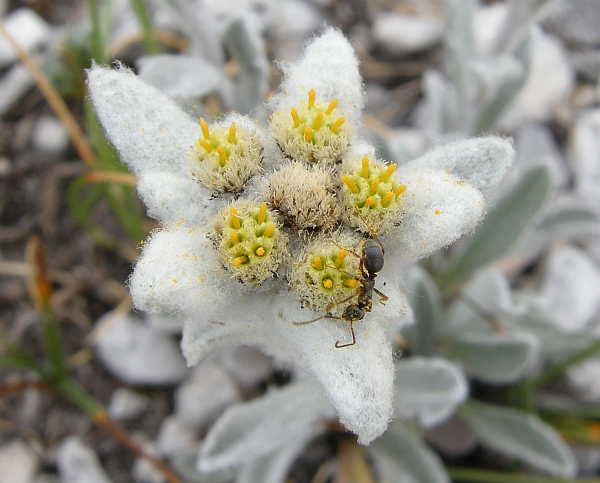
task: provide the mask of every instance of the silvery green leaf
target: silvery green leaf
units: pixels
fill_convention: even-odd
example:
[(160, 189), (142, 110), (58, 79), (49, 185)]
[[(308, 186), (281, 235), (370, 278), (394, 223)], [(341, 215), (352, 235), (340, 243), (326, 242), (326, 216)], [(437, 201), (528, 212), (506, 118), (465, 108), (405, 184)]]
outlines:
[(245, 114), (262, 105), (266, 88), (268, 83), (268, 62), (260, 34), (250, 26), (249, 22), (243, 17), (238, 17), (226, 29), (224, 33), (224, 42), (231, 55), (237, 60), (240, 70), (239, 77), (236, 83), (236, 104), (237, 110)]
[(381, 483), (419, 483), (401, 464), (398, 460), (372, 448), (370, 452), (370, 456), (374, 461), (374, 465), (377, 471), (379, 477), (378, 482)]
[(215, 66), (197, 56), (166, 54), (160, 54), (140, 57), (136, 62), (140, 77), (160, 90), (170, 96), (179, 99), (198, 98), (206, 95), (218, 89), (221, 84), (228, 81)]
[(448, 353), (448, 357), (459, 361), (468, 373), (483, 381), (491, 383), (507, 383), (517, 381), (523, 374), (529, 370), (539, 352), (539, 342), (535, 336), (524, 333), (511, 333), (503, 335), (494, 333), (470, 332), (465, 332), (454, 339)]
[(239, 471), (236, 483), (281, 483), (285, 481), (291, 465), (295, 459), (301, 452), (307, 441), (305, 438), (300, 440), (292, 441), (288, 444), (273, 452), (249, 463)]
[(406, 328), (406, 333), (411, 342), (411, 347), (414, 353), (422, 355), (430, 355), (432, 352), (431, 344), (433, 335), (436, 331), (436, 326), (440, 323), (442, 307), (441, 296), (435, 284), (427, 272), (415, 265), (409, 272), (408, 281), (408, 301), (414, 315), (414, 324)]
[(208, 7), (206, 2), (191, 2), (188, 0), (160, 0), (160, 3), (169, 9), (176, 17), (179, 28), (184, 32), (186, 37), (190, 42), (189, 52), (193, 55), (197, 55), (218, 66), (224, 66), (224, 53), (221, 44), (221, 38), (218, 31), (218, 24)]
[(329, 409), (328, 403), (313, 385), (307, 382), (299, 382), (274, 390), (262, 397), (249, 402), (231, 405), (213, 426), (206, 437), (200, 451), (198, 466), (202, 472), (213, 472), (224, 468), (240, 466), (263, 456), (294, 441), (304, 441), (315, 433), (317, 423)]
[(509, 10), (495, 44), (494, 52), (497, 54), (514, 52), (526, 34), (530, 26), (544, 14), (544, 7), (553, 2), (551, 0), (511, 0), (509, 3)]
[(597, 207), (591, 202), (578, 199), (563, 200), (560, 204), (552, 204), (537, 225), (535, 230), (524, 238), (519, 244), (519, 249), (534, 254), (538, 253), (558, 240), (562, 242), (577, 242), (598, 239), (600, 235), (600, 214)]
[(452, 87), (439, 72), (431, 69), (425, 72), (422, 78), (422, 83), (424, 95), (424, 101), (421, 108), (419, 123), (424, 131), (428, 139), (434, 141), (438, 140), (446, 133), (455, 129), (456, 108), (454, 100), (455, 96), (455, 92)]
[(235, 469), (231, 468), (224, 469), (213, 473), (200, 473), (197, 467), (198, 459), (198, 455), (197, 451), (183, 451), (173, 455), (170, 459), (170, 464), (179, 476), (187, 483), (228, 483), (234, 480), (236, 473)]
[[(520, 56), (505, 56), (486, 59), (473, 63), (473, 72), (480, 82), (483, 99), (477, 117), (474, 122), (473, 133), (478, 134), (486, 132), (492, 129), (505, 110), (517, 95), (524, 83), (528, 72), (529, 60), (529, 55)], [(522, 48), (523, 53), (529, 53), (530, 49)]]
[(495, 261), (506, 255), (538, 215), (546, 200), (550, 187), (550, 177), (548, 167), (541, 165), (526, 172), (495, 206), (489, 210), (481, 225), (477, 229), (464, 248), (457, 256), (453, 257), (447, 270), (438, 276), (438, 284), (444, 291), (472, 273), (477, 269)]
[(400, 418), (412, 418), (417, 417), (423, 426), (430, 427), (438, 424), (450, 416), (456, 405), (464, 401), (468, 393), (468, 384), (461, 370), (454, 364), (442, 358), (427, 358), (416, 356), (401, 360), (396, 363), (396, 415)]
[(471, 64), (474, 54), (473, 27), (473, 15), (476, 3), (472, 0), (449, 0), (446, 4), (446, 29), (444, 41), (445, 45), (445, 53), (446, 69), (456, 89), (458, 96), (459, 108), (462, 123), (467, 121), (469, 126), (471, 114), (468, 108), (473, 95), (473, 88)]
[(460, 408), (460, 415), (468, 422), (483, 444), (489, 448), (524, 462), (542, 471), (555, 475), (567, 477), (573, 477), (576, 473), (576, 461), (571, 451), (567, 445), (560, 437), (556, 430), (534, 415), (518, 409), (497, 406), (471, 401)]
[(540, 355), (546, 360), (558, 363), (577, 353), (590, 347), (597, 339), (593, 337), (588, 333), (564, 333), (538, 313), (533, 312), (521, 318), (518, 322), (520, 326), (524, 330), (538, 338), (540, 342)]
[(402, 424), (396, 421), (390, 427), (386, 433), (372, 444), (371, 449), (375, 455), (380, 455), (387, 459), (383, 467), (388, 469), (392, 459), (399, 468), (410, 475), (411, 479), (407, 480), (389, 477), (386, 483), (404, 483), (405, 481), (421, 483), (449, 483), (449, 478), (445, 471), (443, 464), (437, 455), (417, 436), (408, 431)]
[(514, 307), (509, 283), (505, 275), (495, 267), (490, 267), (476, 272), (472, 278), (467, 282), (444, 315), (444, 320), (439, 329), (438, 337), (443, 338), (449, 335), (458, 334), (468, 331), (475, 331), (491, 333), (493, 329), (492, 325), (505, 321), (509, 313), (511, 317), (518, 311), (524, 312), (524, 308), (520, 310)]

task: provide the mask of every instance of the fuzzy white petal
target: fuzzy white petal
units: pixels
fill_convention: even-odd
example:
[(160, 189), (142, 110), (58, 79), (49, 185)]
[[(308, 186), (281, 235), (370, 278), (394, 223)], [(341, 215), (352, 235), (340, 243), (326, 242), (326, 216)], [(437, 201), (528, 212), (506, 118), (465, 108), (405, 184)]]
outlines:
[(173, 100), (145, 82), (125, 68), (115, 70), (95, 65), (88, 72), (88, 85), (92, 101), (99, 119), (109, 139), (120, 153), (122, 161), (127, 164), (136, 176), (152, 172), (168, 172), (186, 178), (190, 177), (186, 151), (198, 137), (200, 133), (198, 125), (176, 105)]
[(190, 177), (186, 178), (169, 173), (159, 172), (150, 172), (139, 177), (137, 187), (143, 202), (148, 207), (148, 215), (164, 223), (175, 222), (182, 222), (187, 226), (194, 226), (201, 223), (206, 223), (210, 216), (215, 214), (216, 204), (210, 202), (210, 192)]
[(329, 101), (335, 98), (339, 100), (338, 109), (351, 123), (355, 124), (359, 123), (364, 102), (364, 93), (362, 87), (362, 79), (359, 73), (359, 64), (355, 53), (349, 42), (339, 30), (332, 28), (327, 28), (321, 36), (315, 38), (307, 45), (303, 55), (298, 62), (290, 63), (282, 62), (280, 65), (284, 73), (284, 79), (280, 87), (280, 93), (272, 97), (270, 103), (273, 110), (280, 110), (287, 111), (302, 101), (306, 101), (308, 92), (311, 88), (315, 90), (318, 99), (325, 99)]
[(412, 168), (432, 168), (442, 170), (449, 170), (458, 177), (484, 192), (489, 192), (500, 182), (515, 160), (515, 151), (511, 141), (497, 137), (489, 136), (487, 137), (468, 139), (450, 143), (441, 146), (428, 152), (419, 158), (405, 165), (403, 169)]
[(472, 231), (483, 216), (485, 205), (481, 192), (453, 175), (442, 171), (416, 168), (399, 169), (398, 182), (406, 185), (404, 213), (400, 229), (393, 235), (393, 242), (386, 245), (386, 256), (397, 257), (404, 265), (427, 256), (458, 239), (463, 234)]

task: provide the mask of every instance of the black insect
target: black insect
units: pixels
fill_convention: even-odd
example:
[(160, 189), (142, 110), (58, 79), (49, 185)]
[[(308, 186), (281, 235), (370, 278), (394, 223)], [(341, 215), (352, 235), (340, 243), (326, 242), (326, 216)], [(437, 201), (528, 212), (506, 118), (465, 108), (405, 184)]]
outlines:
[(349, 323), (352, 336), (352, 343), (340, 344), (340, 341), (336, 341), (335, 348), (341, 348), (351, 346), (356, 344), (356, 338), (353, 326), (354, 322), (362, 320), (365, 316), (365, 314), (372, 311), (373, 297), (373, 291), (379, 296), (379, 302), (383, 304), (388, 300), (388, 297), (375, 288), (375, 280), (377, 273), (382, 270), (384, 263), (384, 249), (382, 245), (378, 240), (370, 239), (362, 240), (361, 247), (362, 245), (361, 255), (351, 252), (360, 259), (359, 267), (360, 277), (358, 278), (348, 274), (358, 281), (359, 285), (355, 293), (326, 307), (325, 310), (327, 312), (336, 306), (357, 298), (356, 302), (344, 308), (341, 318), (327, 314), (306, 322), (293, 323), (293, 325), (299, 326), (313, 323), (324, 318), (347, 321)]

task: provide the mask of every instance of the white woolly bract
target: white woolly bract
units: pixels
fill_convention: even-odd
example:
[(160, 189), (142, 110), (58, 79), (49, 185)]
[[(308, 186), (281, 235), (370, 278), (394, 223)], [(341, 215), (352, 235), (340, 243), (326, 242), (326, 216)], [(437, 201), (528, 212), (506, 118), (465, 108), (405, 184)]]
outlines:
[(88, 86), (95, 110), (108, 138), (119, 152), (123, 162), (127, 164), (136, 176), (154, 172), (169, 172), (190, 179), (185, 147), (192, 145), (199, 133), (198, 125), (176, 105), (174, 101), (143, 81), (126, 68), (115, 70), (95, 65), (88, 72)]
[(128, 165), (139, 180), (137, 189), (148, 208), (148, 214), (162, 222), (173, 222), (182, 221), (191, 225), (204, 221), (208, 191), (191, 180), (187, 156), (187, 149), (199, 135), (199, 126), (168, 97), (146, 83), (125, 68), (114, 70), (94, 65), (88, 71), (88, 85), (94, 108), (108, 138), (120, 153), (121, 160)]
[(406, 164), (403, 168), (433, 168), (445, 171), (449, 170), (454, 175), (485, 193), (489, 192), (497, 186), (513, 163), (515, 158), (515, 150), (510, 140), (491, 136), (486, 137), (467, 139), (446, 144), (435, 148), (419, 158)]
[(359, 73), (359, 63), (353, 48), (341, 32), (334, 28), (328, 28), (320, 36), (313, 39), (307, 45), (303, 55), (298, 61), (293, 63), (281, 62), (280, 66), (284, 74), (284, 79), (280, 87), (280, 92), (271, 98), (269, 104), (273, 111), (281, 110), (286, 112), (299, 103), (306, 100), (310, 89), (315, 89), (317, 101), (327, 103), (334, 99), (338, 99), (339, 103), (337, 108), (341, 114), (345, 116), (347, 121), (355, 125), (359, 124), (364, 101), (364, 94), (362, 86), (362, 79)]
[(483, 216), (485, 209), (485, 203), (481, 192), (455, 176), (446, 172), (432, 169), (413, 168), (409, 169), (401, 168), (397, 173), (398, 182), (407, 186), (404, 196), (404, 212), (400, 228), (393, 235), (393, 243), (386, 247), (386, 257), (390, 253), (404, 260), (404, 265), (428, 256), (439, 249), (453, 242), (463, 234), (472, 231)]
[(404, 296), (394, 285), (384, 288), (392, 304), (384, 306), (375, 301), (373, 311), (362, 321), (355, 324), (357, 345), (338, 350), (334, 345), (337, 340), (348, 340), (351, 336), (347, 322), (323, 320), (304, 327), (296, 327), (291, 323), (313, 318), (315, 313), (302, 307), (291, 291), (276, 281), (268, 281), (258, 288), (253, 288), (225, 276), (217, 255), (203, 228), (190, 229), (184, 226), (170, 225), (154, 234), (148, 241), (130, 280), (130, 289), (137, 308), (152, 312), (176, 312), (187, 319), (183, 334), (182, 347), (189, 365), (193, 365), (218, 347), (243, 344), (255, 345), (278, 359), (297, 363), (314, 374), (324, 387), (328, 397), (339, 413), (341, 422), (366, 444), (383, 433), (393, 412), (393, 379), (392, 350), (388, 336), (388, 328), (396, 323), (400, 314), (398, 308), (404, 306)]

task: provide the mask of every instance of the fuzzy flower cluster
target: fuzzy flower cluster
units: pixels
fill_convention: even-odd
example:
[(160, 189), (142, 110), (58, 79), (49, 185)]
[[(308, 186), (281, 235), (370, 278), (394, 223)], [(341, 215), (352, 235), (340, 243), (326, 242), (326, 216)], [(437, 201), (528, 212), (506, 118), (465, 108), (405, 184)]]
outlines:
[(91, 98), (107, 135), (138, 179), (138, 190), (151, 215), (161, 222), (161, 228), (151, 235), (129, 281), (132, 297), (137, 309), (178, 314), (186, 320), (181, 346), (189, 364), (195, 364), (216, 348), (238, 344), (254, 345), (278, 359), (302, 366), (318, 379), (343, 424), (366, 445), (384, 432), (393, 414), (394, 369), (390, 336), (407, 320), (404, 281), (405, 268), (472, 230), (483, 216), (485, 205), (482, 192), (500, 181), (514, 155), (510, 142), (495, 137), (467, 140), (443, 146), (403, 167), (375, 158), (373, 147), (360, 138), (364, 95), (356, 55), (340, 31), (329, 29), (310, 42), (299, 62), (282, 64), (284, 79), (279, 93), (270, 99), (271, 121), (265, 128), (246, 116), (232, 114), (212, 124), (194, 121), (173, 102), (127, 70), (93, 66), (88, 75)]

